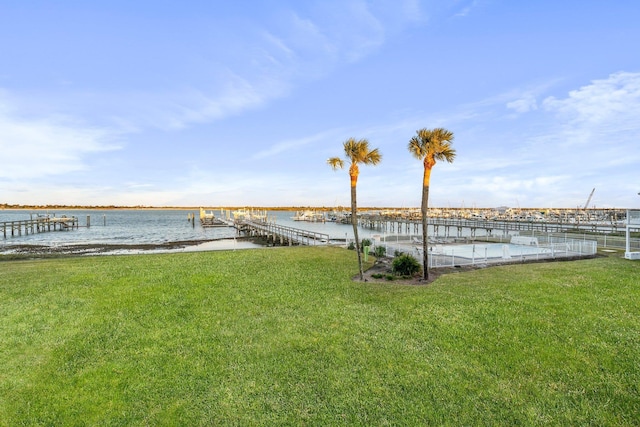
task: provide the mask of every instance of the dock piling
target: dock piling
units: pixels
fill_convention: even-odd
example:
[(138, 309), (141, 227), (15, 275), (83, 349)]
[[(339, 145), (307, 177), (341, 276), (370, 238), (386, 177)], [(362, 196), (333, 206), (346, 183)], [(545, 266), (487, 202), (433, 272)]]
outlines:
[(6, 239), (10, 232), (11, 237), (18, 236), (22, 236), (24, 230), (24, 235), (39, 233), (43, 232), (58, 231), (77, 229), (79, 225), (77, 217), (62, 217), (58, 218), (52, 217), (36, 217), (34, 220), (32, 215), (31, 219), (25, 220), (0, 222), (0, 227), (2, 230), (3, 238)]

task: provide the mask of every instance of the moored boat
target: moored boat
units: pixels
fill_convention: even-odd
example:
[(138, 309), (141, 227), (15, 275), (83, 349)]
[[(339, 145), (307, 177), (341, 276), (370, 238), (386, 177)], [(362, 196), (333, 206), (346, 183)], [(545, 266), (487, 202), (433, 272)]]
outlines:
[(305, 210), (303, 211), (296, 211), (295, 215), (291, 219), (295, 221), (321, 222), (325, 222), (327, 220), (325, 215), (323, 213), (309, 210)]

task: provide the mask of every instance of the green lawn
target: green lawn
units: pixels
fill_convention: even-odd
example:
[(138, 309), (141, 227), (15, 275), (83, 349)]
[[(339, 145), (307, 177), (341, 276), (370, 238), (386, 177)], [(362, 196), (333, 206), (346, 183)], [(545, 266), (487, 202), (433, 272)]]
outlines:
[(640, 423), (640, 263), (614, 257), (568, 262), (505, 266), (443, 276), (427, 287), (352, 282), (350, 278), (357, 273), (356, 253), (342, 249), (297, 247), (222, 252), (90, 257), (0, 262), (0, 425), (322, 425), (636, 425)]

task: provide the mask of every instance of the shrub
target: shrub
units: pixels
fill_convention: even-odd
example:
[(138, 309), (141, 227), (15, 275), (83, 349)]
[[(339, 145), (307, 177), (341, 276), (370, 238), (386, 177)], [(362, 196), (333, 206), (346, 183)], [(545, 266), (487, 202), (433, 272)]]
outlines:
[(398, 256), (393, 260), (392, 264), (392, 268), (393, 272), (397, 275), (408, 276), (412, 276), (417, 273), (421, 270), (420, 264), (416, 258), (409, 254), (403, 254)]
[(355, 250), (355, 244), (354, 242), (350, 242), (347, 247), (348, 250)]
[(371, 275), (373, 276), (371, 277), (378, 279), (382, 278), (383, 276), (384, 278), (384, 275), (380, 273), (375, 273)]
[(389, 274), (387, 275), (386, 276), (386, 280), (391, 281), (395, 280), (395, 277), (393, 275)]
[(379, 257), (377, 258), (384, 257), (386, 254), (386, 247), (382, 246), (376, 246), (375, 249), (374, 253), (375, 257)]

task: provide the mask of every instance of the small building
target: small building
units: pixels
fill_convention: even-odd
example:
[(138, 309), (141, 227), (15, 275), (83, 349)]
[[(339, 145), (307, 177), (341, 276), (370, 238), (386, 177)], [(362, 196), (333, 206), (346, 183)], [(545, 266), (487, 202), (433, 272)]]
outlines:
[(636, 231), (640, 231), (640, 210), (627, 210), (626, 233), (626, 245), (625, 258), (631, 260), (640, 260), (640, 251), (631, 251), (631, 240), (630, 236), (632, 230)]

